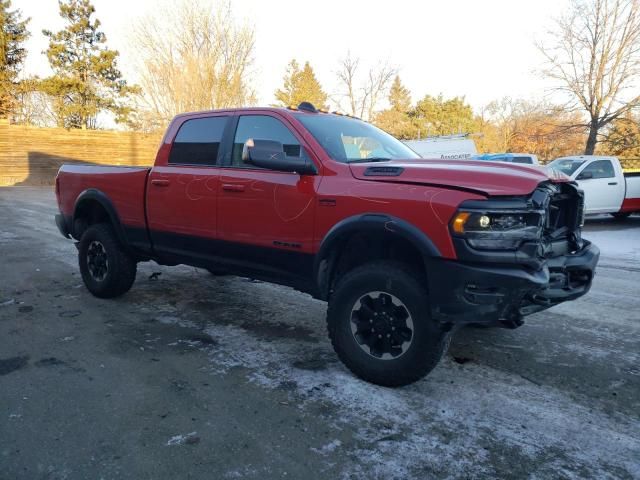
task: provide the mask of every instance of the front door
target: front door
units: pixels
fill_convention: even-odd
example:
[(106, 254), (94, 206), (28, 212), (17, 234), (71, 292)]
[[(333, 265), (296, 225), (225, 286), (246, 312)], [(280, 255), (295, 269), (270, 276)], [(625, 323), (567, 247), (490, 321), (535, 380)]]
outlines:
[(577, 180), (580, 188), (584, 191), (585, 198), (586, 213), (598, 213), (615, 212), (619, 210), (624, 197), (624, 185), (621, 185), (616, 178), (614, 167), (611, 160), (595, 160), (587, 165), (577, 176)]
[(229, 164), (221, 172), (219, 182), (218, 211), (218, 236), (225, 246), (229, 258), (248, 267), (262, 269), (274, 275), (287, 274), (304, 277), (310, 274), (312, 263), (312, 246), (316, 191), (321, 177), (317, 176), (267, 170), (242, 162), (242, 149), (247, 139), (272, 140), (282, 143), (287, 157), (301, 157), (308, 154), (300, 136), (283, 120), (267, 114), (248, 114), (238, 117)]
[(167, 165), (154, 167), (148, 180), (147, 209), (148, 223), (151, 239), (156, 253), (165, 258), (192, 256), (205, 258), (212, 253), (216, 236), (217, 222), (216, 198), (219, 179), (219, 169), (217, 164), (224, 131), (230, 116), (212, 115), (204, 117), (188, 119), (180, 127), (173, 142)]

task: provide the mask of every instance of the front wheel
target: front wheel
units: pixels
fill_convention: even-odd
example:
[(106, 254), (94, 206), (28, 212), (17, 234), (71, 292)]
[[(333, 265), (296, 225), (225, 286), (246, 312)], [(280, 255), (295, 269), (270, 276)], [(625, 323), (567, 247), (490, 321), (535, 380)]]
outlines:
[(101, 298), (111, 298), (119, 296), (127, 292), (131, 287), (136, 277), (137, 265), (135, 261), (123, 248), (117, 238), (111, 226), (107, 224), (96, 224), (90, 226), (83, 234), (78, 245), (79, 264), (81, 275), (87, 289), (95, 296)]
[(427, 292), (423, 282), (416, 273), (403, 264), (389, 261), (379, 261), (355, 268), (340, 279), (329, 302), (327, 317), (329, 335), (336, 353), (345, 365), (357, 376), (367, 381), (384, 386), (400, 386), (412, 383), (426, 376), (439, 362), (449, 343), (449, 335), (431, 319)]

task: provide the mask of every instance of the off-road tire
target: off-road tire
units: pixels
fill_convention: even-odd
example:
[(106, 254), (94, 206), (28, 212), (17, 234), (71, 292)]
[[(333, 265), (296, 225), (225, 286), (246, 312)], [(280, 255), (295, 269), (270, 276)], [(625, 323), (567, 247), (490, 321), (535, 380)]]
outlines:
[[(329, 337), (339, 358), (355, 375), (369, 382), (384, 386), (395, 387), (410, 384), (426, 376), (438, 363), (448, 348), (450, 335), (432, 320), (430, 315), (428, 294), (424, 280), (419, 274), (403, 263), (390, 261), (376, 261), (353, 269), (340, 278), (330, 298), (327, 313), (327, 322)], [(407, 350), (397, 357), (387, 359), (377, 358), (361, 347), (352, 331), (352, 319), (353, 311), (362, 297), (371, 292), (386, 292), (402, 302), (410, 315), (413, 325), (413, 335)]]
[[(101, 298), (114, 298), (122, 295), (130, 289), (135, 280), (137, 268), (137, 263), (125, 250), (117, 238), (113, 229), (109, 224), (102, 223), (92, 225), (83, 233), (78, 246), (78, 255), (80, 271), (85, 285), (94, 296)], [(97, 280), (90, 270), (91, 266), (88, 257), (88, 252), (91, 245), (100, 245), (106, 257), (106, 272), (104, 278)]]

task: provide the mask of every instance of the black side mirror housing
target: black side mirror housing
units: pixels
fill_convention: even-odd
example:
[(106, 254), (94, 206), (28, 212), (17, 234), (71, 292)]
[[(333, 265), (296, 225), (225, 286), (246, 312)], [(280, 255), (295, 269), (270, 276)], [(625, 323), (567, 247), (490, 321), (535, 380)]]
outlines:
[(316, 175), (317, 171), (315, 166), (301, 146), (301, 157), (294, 157), (286, 155), (283, 145), (278, 141), (254, 139), (248, 139), (243, 146), (242, 157), (243, 161), (261, 168), (280, 171), (296, 173), (303, 175)]
[(577, 176), (577, 180), (581, 180), (592, 179), (593, 177), (593, 173), (591, 172), (582, 172)]

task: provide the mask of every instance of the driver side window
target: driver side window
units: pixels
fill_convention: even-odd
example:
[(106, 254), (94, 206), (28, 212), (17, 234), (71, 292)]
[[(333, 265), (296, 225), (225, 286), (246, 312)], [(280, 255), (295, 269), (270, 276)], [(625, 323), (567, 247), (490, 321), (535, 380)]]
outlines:
[(581, 173), (581, 175), (585, 173), (591, 173), (593, 179), (602, 178), (611, 178), (615, 177), (615, 173), (612, 164), (610, 160), (599, 160), (595, 161), (586, 167)]
[(290, 157), (300, 157), (301, 153), (301, 148), (300, 144), (296, 138), (286, 126), (279, 120), (273, 117), (265, 115), (248, 115), (240, 117), (238, 123), (234, 139), (232, 154), (232, 166), (240, 167), (259, 168), (248, 164), (242, 161), (242, 152), (244, 144), (249, 138), (261, 140), (270, 140), (280, 142), (283, 146), (285, 154)]

